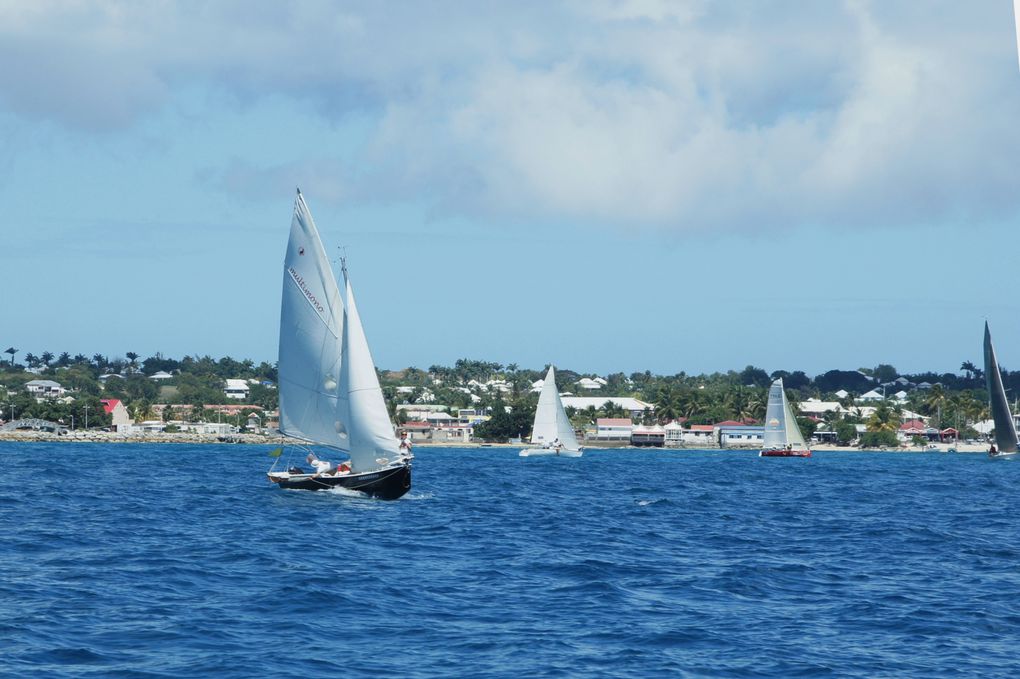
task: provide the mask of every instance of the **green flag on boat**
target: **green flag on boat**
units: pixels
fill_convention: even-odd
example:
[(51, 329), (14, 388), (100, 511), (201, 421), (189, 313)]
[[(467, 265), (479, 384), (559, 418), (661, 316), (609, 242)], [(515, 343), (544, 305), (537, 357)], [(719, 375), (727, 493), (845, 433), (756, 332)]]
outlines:
[(283, 447), (279, 447), (275, 449), (274, 449), (269, 452), (269, 456), (272, 457), (280, 457), (283, 451)]

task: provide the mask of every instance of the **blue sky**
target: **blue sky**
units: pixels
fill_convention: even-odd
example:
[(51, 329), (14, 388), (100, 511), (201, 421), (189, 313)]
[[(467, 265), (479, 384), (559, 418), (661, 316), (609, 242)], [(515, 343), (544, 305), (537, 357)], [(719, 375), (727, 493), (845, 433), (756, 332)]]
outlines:
[(982, 321), (987, 318), (1006, 367), (1020, 366), (1020, 327), (1012, 275), (1020, 241), (1020, 81), (1011, 7), (1005, 2), (666, 2), (622, 1), (545, 3), (277, 3), (9, 3), (0, 5), (0, 61), (0, 112), (0, 269), (3, 273), (0, 342), (28, 352), (205, 354), (275, 360), (283, 256), (295, 186), (302, 187), (328, 249), (344, 246), (376, 363), (389, 369), (480, 358), (538, 368), (550, 362), (579, 371), (709, 372), (746, 366), (816, 372), (891, 363), (903, 371), (952, 371), (981, 357)]

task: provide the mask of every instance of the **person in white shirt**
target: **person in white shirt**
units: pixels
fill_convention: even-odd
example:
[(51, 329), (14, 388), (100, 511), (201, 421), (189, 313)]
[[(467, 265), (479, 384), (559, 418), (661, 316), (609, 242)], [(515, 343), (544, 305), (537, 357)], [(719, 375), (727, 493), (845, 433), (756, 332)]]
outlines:
[(317, 474), (323, 474), (328, 473), (332, 470), (333, 466), (330, 462), (318, 459), (313, 453), (309, 453), (306, 459), (307, 462), (315, 468)]
[(412, 449), (412, 444), (410, 439), (406, 431), (402, 436), (399, 446), (400, 452), (403, 454), (409, 454)]

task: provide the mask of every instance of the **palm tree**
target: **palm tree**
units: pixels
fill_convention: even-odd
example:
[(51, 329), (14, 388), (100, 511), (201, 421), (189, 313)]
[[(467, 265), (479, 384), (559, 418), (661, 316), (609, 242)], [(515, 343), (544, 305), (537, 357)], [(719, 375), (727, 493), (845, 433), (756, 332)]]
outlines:
[(15, 355), (18, 351), (18, 349), (12, 347), (9, 347), (3, 352), (11, 355), (11, 365), (13, 369), (14, 361), (14, 357)]
[(32, 353), (27, 353), (25, 357), (25, 361), (30, 368), (36, 368), (40, 363), (40, 359)]
[(65, 367), (71, 363), (71, 357), (69, 352), (63, 351), (57, 359), (57, 365), (61, 367)]
[(680, 418), (681, 414), (682, 403), (680, 395), (677, 389), (672, 385), (668, 385), (661, 386), (655, 397), (656, 403), (656, 413), (660, 422), (666, 422)]
[(603, 417), (608, 418), (620, 418), (627, 417), (629, 414), (627, 410), (617, 403), (607, 400), (600, 408)]
[(132, 372), (134, 370), (137, 364), (137, 360), (139, 356), (137, 353), (129, 351), (125, 354), (129, 361), (129, 366)]
[(967, 379), (971, 379), (977, 369), (973, 363), (969, 361), (964, 361), (961, 365), (960, 370), (967, 373)]
[(900, 425), (900, 417), (896, 410), (883, 400), (875, 409), (869, 418), (867, 424), (867, 429), (874, 432), (883, 431), (897, 432)]
[(73, 364), (81, 364), (88, 363), (88, 358), (84, 354), (78, 353), (73, 358)]
[(45, 351), (41, 354), (40, 359), (44, 365), (49, 366), (50, 361), (52, 361), (54, 357), (53, 353), (49, 351)]
[(936, 415), (936, 427), (941, 429), (941, 413), (943, 408), (947, 402), (947, 396), (942, 385), (936, 383), (929, 391), (925, 403), (929, 416), (933, 411)]

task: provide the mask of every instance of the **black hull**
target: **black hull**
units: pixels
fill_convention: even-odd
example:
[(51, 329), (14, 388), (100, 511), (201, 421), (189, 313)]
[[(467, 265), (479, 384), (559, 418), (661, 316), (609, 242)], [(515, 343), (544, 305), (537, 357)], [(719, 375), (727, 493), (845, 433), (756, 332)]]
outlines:
[(411, 486), (411, 467), (406, 465), (368, 473), (339, 476), (326, 475), (302, 476), (292, 479), (283, 479), (270, 476), (270, 480), (278, 484), (281, 488), (307, 490), (326, 490), (336, 487), (359, 491), (375, 498), (386, 500), (396, 500), (408, 492)]

